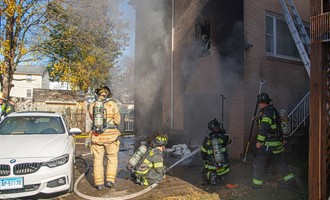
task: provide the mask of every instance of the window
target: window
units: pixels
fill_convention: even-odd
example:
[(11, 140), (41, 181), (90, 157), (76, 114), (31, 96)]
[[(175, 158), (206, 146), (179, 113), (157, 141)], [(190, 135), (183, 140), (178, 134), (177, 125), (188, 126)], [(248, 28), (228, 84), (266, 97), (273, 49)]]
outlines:
[(210, 33), (210, 26), (211, 22), (208, 18), (207, 20), (203, 20), (205, 21), (196, 25), (196, 37), (198, 44), (200, 48), (200, 54), (201, 56), (205, 56), (210, 54)]
[[(300, 55), (291, 34), (287, 24), (285, 20), (274, 16), (267, 15), (266, 18), (266, 52), (271, 54), (275, 56), (281, 56), (289, 58), (298, 59), (300, 59)], [(305, 32), (309, 33), (309, 29), (307, 27)]]
[(27, 81), (30, 82), (32, 81), (32, 75), (28, 74), (27, 77)]
[(25, 95), (29, 98), (32, 98), (32, 90), (31, 89), (27, 89), (27, 94)]

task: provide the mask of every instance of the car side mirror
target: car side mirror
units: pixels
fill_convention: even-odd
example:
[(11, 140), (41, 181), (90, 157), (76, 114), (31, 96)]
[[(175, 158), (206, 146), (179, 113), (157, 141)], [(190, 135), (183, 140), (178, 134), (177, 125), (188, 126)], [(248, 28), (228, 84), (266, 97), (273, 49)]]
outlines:
[(69, 134), (72, 135), (78, 135), (82, 133), (81, 129), (77, 128), (72, 128), (69, 130)]

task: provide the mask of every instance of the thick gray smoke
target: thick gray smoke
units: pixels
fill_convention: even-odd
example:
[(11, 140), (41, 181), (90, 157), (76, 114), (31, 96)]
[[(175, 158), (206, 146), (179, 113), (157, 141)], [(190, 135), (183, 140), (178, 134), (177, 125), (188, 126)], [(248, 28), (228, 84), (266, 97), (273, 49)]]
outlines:
[[(195, 25), (205, 19), (201, 16), (211, 10), (213, 4), (206, 0), (201, 1), (190, 1), (183, 11), (176, 10), (174, 46), (179, 48), (174, 51), (175, 62), (174, 67), (174, 91), (182, 90), (182, 104), (178, 104), (179, 98), (174, 98), (174, 109), (182, 109), (176, 105), (183, 106), (183, 134), (187, 142), (194, 144), (200, 144), (207, 131), (207, 124), (214, 117), (224, 123), (224, 128), (229, 129), (229, 116), (230, 104), (236, 101), (238, 97), (232, 95), (241, 84), (239, 80), (243, 67), (243, 23), (239, 20), (225, 19), (211, 22), (214, 29), (211, 34), (222, 33), (218, 35), (211, 35), (211, 47), (210, 54), (205, 57), (200, 57), (200, 44), (194, 37)], [(163, 74), (170, 74), (170, 53), (169, 48), (171, 35), (171, 6), (170, 1), (156, 0), (147, 0), (137, 6), (137, 20), (143, 20), (143, 24), (137, 21), (136, 58), (136, 77), (135, 95), (137, 132), (141, 135), (149, 135), (164, 128), (169, 128), (170, 124), (162, 124), (162, 117), (167, 117), (168, 110), (163, 110), (163, 78), (168, 78)], [(226, 28), (226, 33), (222, 30), (216, 30), (217, 26)], [(226, 98), (223, 109), (221, 94)], [(181, 119), (174, 114), (174, 122)]]
[(165, 5), (166, 1), (152, 0), (147, 0), (143, 3), (137, 5), (137, 18), (139, 21), (136, 26), (137, 30), (136, 47), (136, 70), (135, 77), (136, 83), (135, 87), (136, 121), (137, 134), (146, 136), (155, 133), (160, 132), (162, 128), (161, 119), (161, 99), (164, 69), (166, 71), (168, 65), (164, 55), (169, 54), (168, 41), (169, 43), (168, 37), (169, 31), (166, 27), (166, 23), (169, 19), (166, 13)]
[[(184, 76), (184, 81), (185, 88), (184, 92), (185, 108), (185, 133), (190, 140), (191, 144), (200, 144), (203, 139), (207, 134), (208, 130), (207, 123), (213, 118), (215, 118), (222, 123), (227, 132), (230, 132), (230, 122), (229, 115), (230, 107), (237, 101), (234, 95), (240, 85), (240, 75), (242, 68), (242, 58), (239, 51), (238, 52), (234, 50), (230, 51), (228, 47), (236, 47), (240, 49), (242, 44), (239, 40), (241, 36), (242, 22), (237, 22), (232, 28), (229, 37), (222, 46), (216, 45), (212, 46), (211, 49), (210, 55), (203, 58), (198, 57), (199, 48), (200, 48), (198, 43), (193, 44), (186, 52), (182, 65)], [(215, 45), (215, 40), (210, 42)]]

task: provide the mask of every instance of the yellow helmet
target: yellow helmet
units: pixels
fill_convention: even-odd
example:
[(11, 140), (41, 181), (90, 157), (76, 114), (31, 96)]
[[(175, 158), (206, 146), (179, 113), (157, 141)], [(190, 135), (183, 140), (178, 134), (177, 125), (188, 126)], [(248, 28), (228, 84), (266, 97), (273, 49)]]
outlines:
[(158, 135), (154, 140), (153, 142), (155, 146), (165, 146), (168, 142), (168, 136), (165, 134), (161, 134), (163, 135)]

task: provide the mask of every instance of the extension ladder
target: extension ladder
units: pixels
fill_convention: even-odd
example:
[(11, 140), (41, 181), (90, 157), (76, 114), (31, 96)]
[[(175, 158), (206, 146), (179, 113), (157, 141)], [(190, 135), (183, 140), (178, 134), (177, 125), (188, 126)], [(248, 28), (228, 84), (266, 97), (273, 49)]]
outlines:
[(283, 10), (282, 12), (290, 31), (295, 43), (305, 67), (305, 68), (310, 78), (310, 60), (309, 56), (310, 54), (310, 40), (305, 28), (292, 0), (280, 0)]

